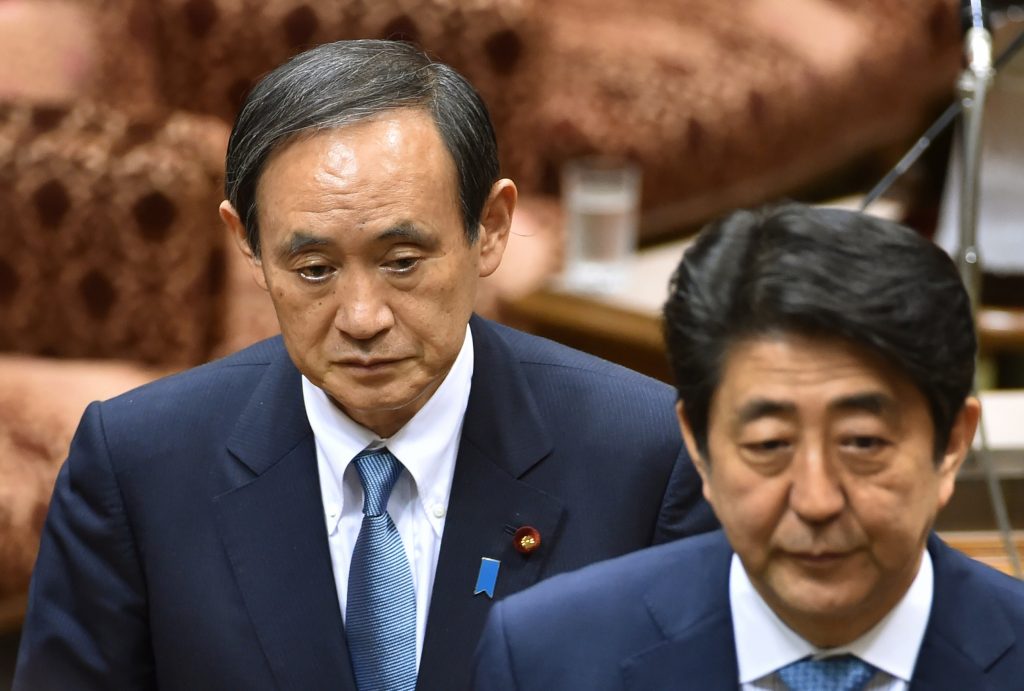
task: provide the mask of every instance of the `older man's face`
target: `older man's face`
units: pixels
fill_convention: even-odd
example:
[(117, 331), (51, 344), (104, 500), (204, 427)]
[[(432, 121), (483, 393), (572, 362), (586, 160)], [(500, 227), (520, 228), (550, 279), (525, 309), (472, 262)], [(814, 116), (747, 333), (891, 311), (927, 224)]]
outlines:
[[(845, 342), (780, 336), (757, 338), (737, 344), (728, 353), (722, 377), (711, 403), (708, 443), (710, 457), (700, 463), (705, 493), (758, 592), (782, 620), (811, 642), (824, 647), (848, 643), (872, 627), (898, 602), (914, 580), (936, 512), (951, 498), (956, 473), (970, 443), (978, 417), (978, 403), (971, 398), (960, 413), (946, 453), (935, 463), (933, 444), (934, 430), (926, 399), (903, 373)], [(680, 407), (691, 452), (695, 451)]]
[[(492, 273), (499, 264), (515, 199), (515, 188), (508, 180), (496, 183), (481, 220), (480, 237), (471, 245), (467, 241), (459, 208), (455, 167), (428, 112), (401, 108), (359, 123), (298, 139), (273, 155), (263, 172), (257, 192), (262, 257), (254, 260), (258, 280), (270, 291), (289, 354), (305, 376), (328, 393), (346, 415), (383, 436), (392, 435), (424, 405), (446, 375), (462, 347), (479, 277)], [(240, 238), (245, 235), (232, 208), (222, 205), (222, 215)]]

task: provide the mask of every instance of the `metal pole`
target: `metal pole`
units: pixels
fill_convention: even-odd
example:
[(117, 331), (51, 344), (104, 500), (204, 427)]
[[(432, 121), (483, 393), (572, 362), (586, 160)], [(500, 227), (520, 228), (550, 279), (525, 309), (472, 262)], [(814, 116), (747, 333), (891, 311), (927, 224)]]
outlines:
[[(938, 136), (961, 114), (963, 107), (961, 100), (957, 99), (939, 116), (906, 154), (900, 160), (865, 196), (860, 206), (860, 210), (864, 211), (887, 191), (897, 179), (907, 172)], [(1020, 32), (1007, 48), (996, 58), (994, 66), (996, 72), (1007, 64), (1024, 45), (1024, 32)]]
[[(981, 261), (977, 246), (977, 229), (981, 143), (984, 107), (988, 90), (995, 72), (992, 61), (992, 41), (990, 33), (981, 25), (980, 19), (982, 10), (980, 0), (972, 0), (972, 9), (977, 20), (965, 36), (965, 46), (968, 65), (959, 82), (962, 109), (961, 130), (961, 181), (959, 218), (960, 224), (959, 246), (955, 258), (970, 297), (973, 311), (976, 315), (980, 300)], [(985, 476), (997, 524), (1015, 577), (1022, 578), (1020, 557), (1015, 546), (1004, 495), (993, 463), (983, 421), (979, 430), (979, 445), (976, 456)]]

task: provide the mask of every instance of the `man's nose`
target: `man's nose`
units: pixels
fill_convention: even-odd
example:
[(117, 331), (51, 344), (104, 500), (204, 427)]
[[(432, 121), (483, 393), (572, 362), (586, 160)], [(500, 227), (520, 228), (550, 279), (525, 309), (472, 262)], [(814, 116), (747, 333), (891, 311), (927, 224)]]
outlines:
[(816, 444), (799, 450), (791, 468), (792, 478), (789, 496), (789, 506), (804, 522), (817, 524), (827, 522), (837, 517), (843, 510), (847, 502), (846, 494), (836, 467), (825, 449)]
[(349, 269), (343, 279), (336, 284), (335, 295), (338, 305), (334, 321), (335, 328), (354, 340), (369, 340), (393, 326), (394, 316), (387, 299), (387, 287), (382, 279), (372, 272)]

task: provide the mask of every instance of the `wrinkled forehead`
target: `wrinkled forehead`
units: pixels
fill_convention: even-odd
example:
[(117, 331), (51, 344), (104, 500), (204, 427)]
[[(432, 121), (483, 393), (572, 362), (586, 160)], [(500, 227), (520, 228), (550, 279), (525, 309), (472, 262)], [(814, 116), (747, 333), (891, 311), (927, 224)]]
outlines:
[[(394, 123), (389, 130), (391, 138), (405, 133), (407, 141), (414, 136), (426, 145), (419, 152), (443, 159), (454, 167), (454, 160), (431, 111), (424, 106), (403, 106), (376, 112), (347, 116), (336, 124), (327, 124), (284, 135), (272, 144), (266, 154), (257, 179), (257, 186), (261, 184), (268, 168), (272, 166), (273, 162), (297, 146), (313, 142), (325, 150), (335, 141), (357, 141), (364, 139), (384, 144), (379, 131), (381, 123)], [(418, 163), (418, 159), (412, 159), (409, 163)]]
[(842, 400), (874, 401), (877, 412), (887, 407), (901, 407), (905, 401), (919, 402), (923, 397), (908, 375), (882, 355), (853, 340), (827, 335), (810, 335), (798, 332), (775, 331), (739, 339), (732, 343), (723, 354), (718, 380), (713, 400), (731, 407), (749, 406), (752, 400), (775, 401), (794, 407), (816, 403), (823, 406)]
[(349, 189), (381, 195), (381, 202), (404, 197), (425, 195), (449, 202), (455, 210), (459, 205), (459, 177), (453, 160), (428, 114), (409, 109), (386, 113), (342, 127), (326, 129), (297, 136), (275, 151), (262, 170), (255, 192), (258, 207), (297, 193), (329, 189), (343, 194)]

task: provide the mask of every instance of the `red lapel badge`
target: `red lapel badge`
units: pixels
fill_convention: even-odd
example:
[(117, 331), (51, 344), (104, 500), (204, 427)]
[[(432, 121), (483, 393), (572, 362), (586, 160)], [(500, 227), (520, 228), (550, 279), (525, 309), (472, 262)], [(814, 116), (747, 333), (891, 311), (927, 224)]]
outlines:
[(531, 526), (526, 525), (521, 527), (516, 530), (513, 536), (513, 545), (516, 550), (523, 554), (528, 555), (538, 549), (541, 543), (541, 536), (538, 530)]

